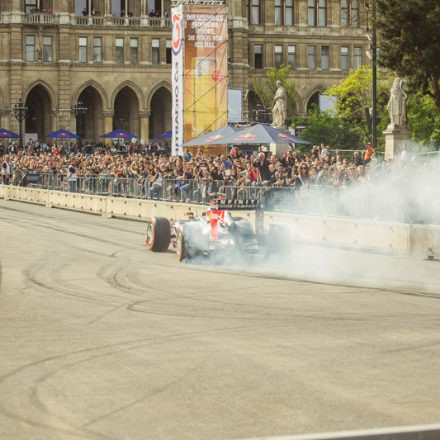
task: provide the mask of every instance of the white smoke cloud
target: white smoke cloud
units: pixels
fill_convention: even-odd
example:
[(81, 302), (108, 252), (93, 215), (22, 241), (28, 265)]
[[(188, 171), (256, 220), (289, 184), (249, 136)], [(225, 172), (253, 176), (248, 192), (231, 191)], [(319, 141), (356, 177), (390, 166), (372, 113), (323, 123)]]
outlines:
[[(440, 292), (439, 261), (426, 261), (427, 255), (418, 255), (412, 258), (406, 255), (395, 255), (393, 250), (366, 248), (364, 244), (379, 238), (366, 235), (372, 232), (367, 228), (359, 228), (357, 240), (348, 247), (338, 246), (337, 241), (321, 241), (318, 232), (315, 243), (310, 243), (311, 231), (303, 232), (296, 222), (283, 222), (290, 232), (284, 234), (284, 241), (277, 243), (278, 250), (270, 255), (263, 251), (253, 254), (240, 247), (233, 253), (214, 252), (208, 257), (196, 257), (187, 262), (229, 271), (242, 271), (269, 276), (284, 277), (307, 281), (400, 290), (406, 292)], [(395, 223), (414, 224), (440, 224), (440, 164), (438, 160), (424, 159), (416, 161), (408, 157), (407, 161), (392, 165), (380, 165), (370, 170), (370, 181), (339, 190), (339, 195), (325, 187), (302, 191), (305, 193), (297, 196), (298, 202), (294, 204), (294, 211), (299, 214), (313, 214), (313, 220), (322, 220), (336, 214), (345, 215), (362, 222), (371, 224), (389, 222), (391, 231)], [(343, 226), (335, 234), (344, 234)]]

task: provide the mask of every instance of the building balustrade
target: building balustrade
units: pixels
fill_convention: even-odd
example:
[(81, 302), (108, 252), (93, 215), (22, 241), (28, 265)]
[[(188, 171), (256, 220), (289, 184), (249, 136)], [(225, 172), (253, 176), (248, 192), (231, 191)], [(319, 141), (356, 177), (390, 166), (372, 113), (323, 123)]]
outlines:
[(61, 15), (66, 15), (54, 13), (34, 13), (15, 15), (12, 21), (10, 13), (0, 13), (0, 24), (6, 24), (10, 23), (19, 24), (21, 23), (29, 25), (55, 25), (66, 24), (76, 26), (99, 26), (122, 27), (134, 27), (171, 28), (171, 20), (168, 18), (142, 16), (144, 17), (130, 17), (100, 16), (82, 16), (70, 15), (70, 20), (60, 20)]
[(32, 14), (27, 14), (23, 17), (25, 18), (24, 22), (27, 24), (57, 24), (58, 20), (56, 16), (54, 14), (44, 13), (30, 13)]

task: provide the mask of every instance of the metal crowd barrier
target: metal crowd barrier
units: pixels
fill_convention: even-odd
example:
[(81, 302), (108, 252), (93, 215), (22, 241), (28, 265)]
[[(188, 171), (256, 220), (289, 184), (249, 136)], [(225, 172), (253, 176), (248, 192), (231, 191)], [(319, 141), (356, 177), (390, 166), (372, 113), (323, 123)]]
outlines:
[(193, 203), (208, 204), (213, 198), (221, 196), (227, 199), (243, 200), (248, 199), (258, 200), (266, 210), (299, 214), (323, 216), (333, 216), (421, 224), (440, 224), (440, 196), (436, 188), (432, 188), (432, 194), (429, 198), (430, 204), (415, 209), (413, 201), (400, 197), (396, 198), (392, 192), (385, 191), (379, 186), (366, 186), (338, 187), (319, 185), (311, 185), (299, 190), (294, 187), (244, 186), (233, 186), (224, 181), (200, 180), (164, 179), (159, 183), (143, 177), (133, 178), (124, 178), (107, 175), (96, 175), (78, 176), (76, 183), (69, 183), (66, 175), (58, 175), (50, 173), (29, 173), (19, 181), (12, 181), (13, 185), (22, 185), (62, 191), (67, 191), (116, 197), (122, 197)]

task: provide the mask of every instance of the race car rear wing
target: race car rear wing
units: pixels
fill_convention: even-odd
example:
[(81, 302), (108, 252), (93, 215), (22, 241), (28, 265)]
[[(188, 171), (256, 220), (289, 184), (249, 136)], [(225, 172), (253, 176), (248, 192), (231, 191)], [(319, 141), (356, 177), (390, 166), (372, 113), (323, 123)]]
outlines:
[(264, 212), (262, 208), (260, 200), (256, 199), (246, 199), (242, 200), (234, 199), (228, 199), (218, 198), (211, 201), (211, 205), (213, 209), (221, 210), (248, 211), (255, 211), (255, 231), (257, 236), (264, 236)]
[(256, 210), (261, 208), (261, 202), (257, 199), (246, 199), (242, 200), (234, 199), (217, 199), (212, 201), (212, 206), (214, 209), (225, 210)]

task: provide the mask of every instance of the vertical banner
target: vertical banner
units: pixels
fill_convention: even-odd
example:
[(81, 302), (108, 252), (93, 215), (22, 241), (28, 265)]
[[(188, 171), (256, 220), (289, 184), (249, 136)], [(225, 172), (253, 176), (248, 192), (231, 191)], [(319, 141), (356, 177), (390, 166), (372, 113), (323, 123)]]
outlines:
[(174, 155), (183, 155), (183, 150), (182, 144), (205, 133), (225, 126), (228, 122), (228, 49), (227, 6), (222, 4), (181, 4), (172, 9), (173, 39), (173, 65), (172, 69), (173, 95), (173, 142), (172, 151)]
[(183, 5), (179, 5), (171, 9), (172, 33), (172, 138), (171, 153), (175, 156), (183, 156), (184, 130), (183, 118), (184, 108), (183, 98), (184, 94), (183, 74), (184, 68), (184, 30)]

